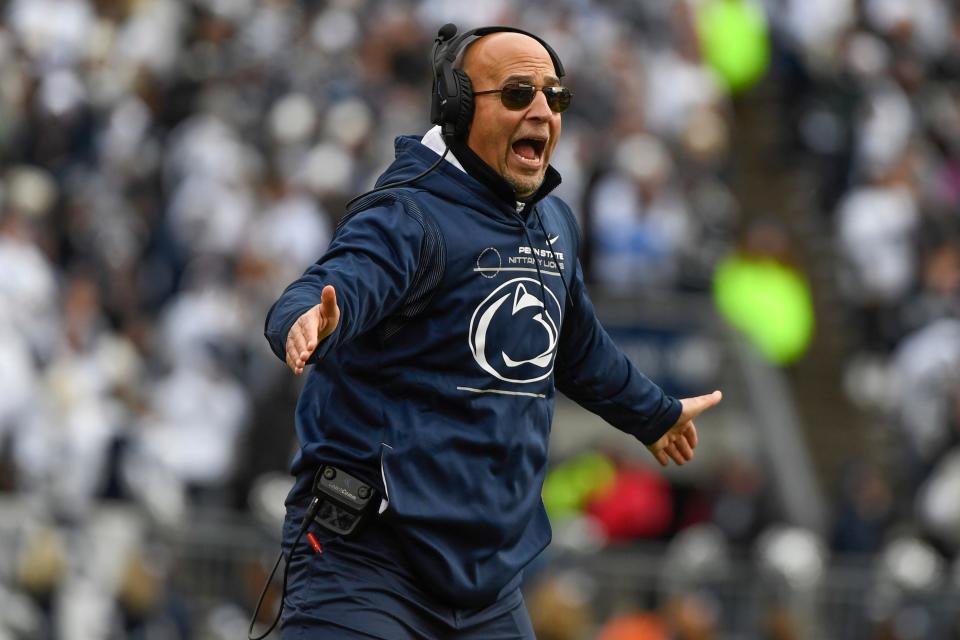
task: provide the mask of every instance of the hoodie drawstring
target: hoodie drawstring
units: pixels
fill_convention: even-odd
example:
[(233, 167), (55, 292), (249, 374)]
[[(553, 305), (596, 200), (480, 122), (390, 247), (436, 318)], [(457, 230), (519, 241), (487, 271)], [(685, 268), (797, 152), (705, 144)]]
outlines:
[[(538, 280), (541, 286), (541, 295), (545, 310), (546, 308), (546, 293), (547, 289), (544, 282), (537, 254), (532, 245), (532, 241), (524, 220), (520, 214), (523, 206), (518, 206), (515, 214), (521, 223), (521, 227), (526, 240), (527, 246), (534, 257), (534, 264), (536, 268)], [(565, 290), (567, 294), (567, 299), (572, 306), (574, 303), (571, 296), (569, 288), (563, 275), (563, 271), (560, 267), (560, 263), (553, 251), (549, 238), (537, 209), (534, 206), (533, 211), (536, 217), (542, 233), (544, 234), (550, 254), (554, 262), (557, 266), (557, 271), (561, 278)], [(555, 352), (559, 345), (559, 340), (554, 348)]]
[(557, 265), (557, 271), (561, 278), (565, 290), (567, 294), (567, 299), (571, 305), (571, 306), (575, 304), (568, 285), (563, 274), (563, 269), (560, 268), (560, 263), (553, 251), (552, 244), (549, 240), (549, 236), (545, 229), (543, 222), (538, 210), (534, 207), (533, 212), (536, 217), (542, 233), (544, 234), (551, 257)]

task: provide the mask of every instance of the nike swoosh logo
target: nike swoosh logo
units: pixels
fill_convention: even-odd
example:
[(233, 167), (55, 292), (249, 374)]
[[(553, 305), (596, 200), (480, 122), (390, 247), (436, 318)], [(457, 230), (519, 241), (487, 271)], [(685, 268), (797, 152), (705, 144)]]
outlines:
[(550, 245), (554, 244), (559, 238), (559, 235), (555, 235), (552, 237), (548, 237), (547, 240)]

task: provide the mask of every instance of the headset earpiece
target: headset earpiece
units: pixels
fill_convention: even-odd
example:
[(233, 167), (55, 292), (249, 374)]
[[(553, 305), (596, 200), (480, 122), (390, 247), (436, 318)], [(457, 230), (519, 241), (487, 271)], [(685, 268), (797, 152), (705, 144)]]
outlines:
[(453, 73), (457, 83), (457, 92), (459, 97), (455, 112), (451, 113), (451, 117), (453, 124), (453, 133), (456, 138), (461, 139), (465, 139), (469, 131), (473, 116), (474, 108), (474, 97), (472, 83), (468, 75), (463, 71), (459, 69), (454, 69)]
[(469, 32), (445, 44), (434, 61), (434, 71), (438, 79), (432, 99), (431, 117), (432, 123), (441, 125), (444, 137), (463, 139), (468, 133), (473, 114), (474, 99), (472, 85), (469, 77), (462, 69), (453, 69), (453, 63), (458, 55), (461, 43), (472, 34)]

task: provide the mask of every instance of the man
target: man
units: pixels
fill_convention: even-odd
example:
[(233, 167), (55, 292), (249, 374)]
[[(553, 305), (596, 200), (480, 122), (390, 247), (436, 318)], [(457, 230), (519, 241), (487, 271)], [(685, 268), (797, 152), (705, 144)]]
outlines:
[[(329, 464), (365, 480), (382, 491), (381, 513), (372, 515), (356, 537), (344, 539), (312, 525), (323, 551), (293, 553), (284, 626), (285, 638), (533, 638), (533, 634), (519, 590), (522, 570), (550, 541), (550, 528), (540, 497), (556, 388), (644, 442), (661, 465), (691, 460), (697, 439), (693, 418), (720, 400), (720, 393), (681, 401), (668, 397), (629, 363), (598, 324), (577, 263), (579, 233), (568, 206), (548, 194), (560, 181), (549, 162), (560, 135), (564, 99), (555, 57), (536, 39), (522, 33), (495, 32), (471, 42), (465, 51), (461, 69), (472, 82), (474, 105), (468, 133), (441, 138), (438, 127), (422, 138), (398, 138), (396, 161), (380, 179), (380, 185), (419, 176), (410, 184), (368, 196), (347, 216), (326, 254), (283, 293), (268, 315), (265, 333), (273, 349), (298, 376), (312, 363), (296, 412), (301, 449), (292, 466), (297, 481), (288, 499), (284, 539), (287, 553), (302, 520), (316, 469)], [(438, 163), (447, 142), (456, 156)]]

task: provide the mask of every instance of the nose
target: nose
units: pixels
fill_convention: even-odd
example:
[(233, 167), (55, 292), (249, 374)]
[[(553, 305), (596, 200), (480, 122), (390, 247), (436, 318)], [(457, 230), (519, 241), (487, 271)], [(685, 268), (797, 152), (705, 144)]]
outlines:
[(535, 95), (533, 101), (528, 109), (526, 116), (527, 118), (540, 121), (547, 120), (554, 114), (549, 107), (545, 94), (542, 90), (538, 90)]

